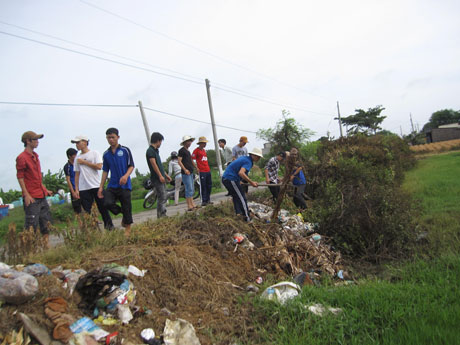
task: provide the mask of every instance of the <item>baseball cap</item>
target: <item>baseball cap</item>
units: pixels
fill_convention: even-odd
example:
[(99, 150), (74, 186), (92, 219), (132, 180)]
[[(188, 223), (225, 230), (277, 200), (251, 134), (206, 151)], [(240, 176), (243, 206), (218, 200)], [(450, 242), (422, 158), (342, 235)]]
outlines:
[(240, 138), (240, 142), (248, 143), (249, 142), (247, 137), (245, 136), (241, 136)]
[(25, 131), (27, 132), (23, 133), (21, 140), (24, 143), (26, 143), (26, 140), (29, 139), (29, 140), (40, 139), (44, 137), (44, 135), (42, 134), (38, 134), (32, 131)]
[(89, 141), (88, 137), (83, 135), (78, 135), (80, 136), (76, 136), (73, 140), (72, 138), (71, 143), (77, 143), (83, 140), (88, 142)]

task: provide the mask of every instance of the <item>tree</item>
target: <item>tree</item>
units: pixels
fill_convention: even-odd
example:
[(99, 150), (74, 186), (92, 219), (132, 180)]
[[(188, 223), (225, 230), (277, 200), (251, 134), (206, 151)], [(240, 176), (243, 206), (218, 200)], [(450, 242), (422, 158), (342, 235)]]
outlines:
[(353, 134), (359, 133), (370, 134), (376, 134), (377, 130), (381, 130), (380, 125), (386, 117), (386, 116), (381, 115), (381, 112), (386, 109), (379, 105), (373, 108), (370, 108), (366, 111), (362, 109), (355, 109), (356, 114), (347, 117), (343, 117), (341, 120), (344, 125), (348, 127), (347, 132)]
[(256, 135), (259, 139), (263, 139), (269, 142), (271, 146), (270, 154), (273, 155), (281, 151), (287, 151), (294, 147), (299, 147), (311, 137), (314, 133), (311, 129), (305, 128), (294, 119), (295, 118), (290, 117), (290, 112), (283, 110), (282, 113), (282, 119), (278, 121), (274, 128), (264, 129), (258, 130)]
[(442, 125), (459, 122), (460, 120), (460, 111), (455, 111), (451, 109), (444, 109), (435, 112), (430, 116), (429, 122), (424, 125), (422, 130), (427, 131), (434, 128), (438, 128), (441, 124)]

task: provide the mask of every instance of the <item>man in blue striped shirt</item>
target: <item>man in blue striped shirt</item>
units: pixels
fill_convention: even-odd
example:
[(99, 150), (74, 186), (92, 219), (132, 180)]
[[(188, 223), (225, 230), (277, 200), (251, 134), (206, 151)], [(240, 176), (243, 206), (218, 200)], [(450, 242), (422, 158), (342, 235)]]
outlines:
[[(123, 146), (118, 143), (119, 137), (119, 131), (115, 128), (109, 128), (106, 132), (106, 138), (110, 146), (103, 154), (103, 162), (101, 182), (98, 192), (98, 198), (104, 198), (104, 204), (106, 208), (116, 215), (120, 213), (123, 213), (122, 224), (125, 229), (125, 235), (129, 237), (131, 224), (133, 223), (132, 215), (131, 194), (132, 189), (130, 175), (134, 168), (133, 158), (131, 152), (127, 147)], [(104, 192), (104, 186), (110, 170), (110, 179), (106, 189)], [(121, 207), (117, 204), (117, 200), (120, 201)]]

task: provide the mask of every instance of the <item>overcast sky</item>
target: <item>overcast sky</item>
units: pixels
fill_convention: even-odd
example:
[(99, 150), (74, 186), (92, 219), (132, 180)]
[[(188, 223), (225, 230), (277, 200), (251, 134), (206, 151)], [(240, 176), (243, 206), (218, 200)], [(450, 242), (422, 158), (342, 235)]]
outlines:
[[(136, 105), (139, 99), (150, 108), (206, 122), (210, 121), (204, 78), (210, 79), (216, 123), (240, 130), (217, 127), (217, 136), (226, 138), (230, 146), (235, 145), (241, 135), (248, 135), (250, 149), (264, 145), (254, 134), (258, 129), (273, 127), (280, 118), (282, 109), (287, 109), (298, 122), (316, 133), (312, 140), (328, 134), (335, 137), (339, 136), (336, 102), (340, 101), (342, 116), (353, 114), (355, 109), (385, 106), (383, 127), (398, 134), (410, 132), (410, 114), (421, 129), (434, 111), (447, 108), (460, 109), (460, 20), (460, 2), (453, 0), (320, 1), (222, 0), (180, 1), (124, 0), (0, 0), (0, 101), (81, 104)], [(147, 141), (138, 108), (71, 107), (0, 104), (2, 158), (0, 169), (0, 189), (20, 189), (16, 179), (15, 158), (24, 149), (19, 137), (27, 130), (45, 134), (38, 147), (43, 171), (57, 172), (66, 162), (65, 152), (74, 136), (82, 134), (90, 137), (90, 148), (102, 152), (108, 147), (104, 132), (109, 126), (120, 129), (120, 143), (131, 148), (136, 166), (143, 174), (148, 170), (145, 158)], [(166, 137), (160, 152), (164, 161), (173, 150), (178, 150), (182, 135), (212, 137), (212, 126), (146, 110), (150, 131), (159, 131)], [(172, 78), (152, 71), (187, 79)], [(264, 102), (249, 97), (264, 98)]]

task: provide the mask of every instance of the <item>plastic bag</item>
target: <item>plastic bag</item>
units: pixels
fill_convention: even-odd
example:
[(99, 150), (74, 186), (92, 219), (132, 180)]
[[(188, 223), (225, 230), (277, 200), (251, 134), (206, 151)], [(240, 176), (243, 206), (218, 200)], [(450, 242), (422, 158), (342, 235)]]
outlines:
[(192, 324), (185, 320), (181, 319), (177, 319), (176, 321), (172, 321), (168, 319), (166, 319), (165, 327), (163, 333), (163, 340), (165, 345), (181, 345), (185, 344), (190, 345), (201, 345), (199, 340), (195, 333), (195, 330)]
[(291, 282), (280, 282), (280, 283), (273, 285), (269, 287), (262, 293), (261, 297), (265, 299), (277, 301), (282, 304), (291, 299), (297, 296), (301, 290), (299, 285)]
[(0, 300), (9, 303), (16, 304), (20, 304), (26, 302), (35, 296), (38, 291), (38, 283), (37, 279), (33, 276), (29, 274), (23, 272), (19, 272), (14, 270), (9, 269), (7, 270), (0, 270)]
[(39, 276), (47, 274), (51, 274), (51, 271), (45, 265), (38, 263), (30, 265), (24, 268), (23, 272), (30, 274), (36, 277), (37, 276)]

